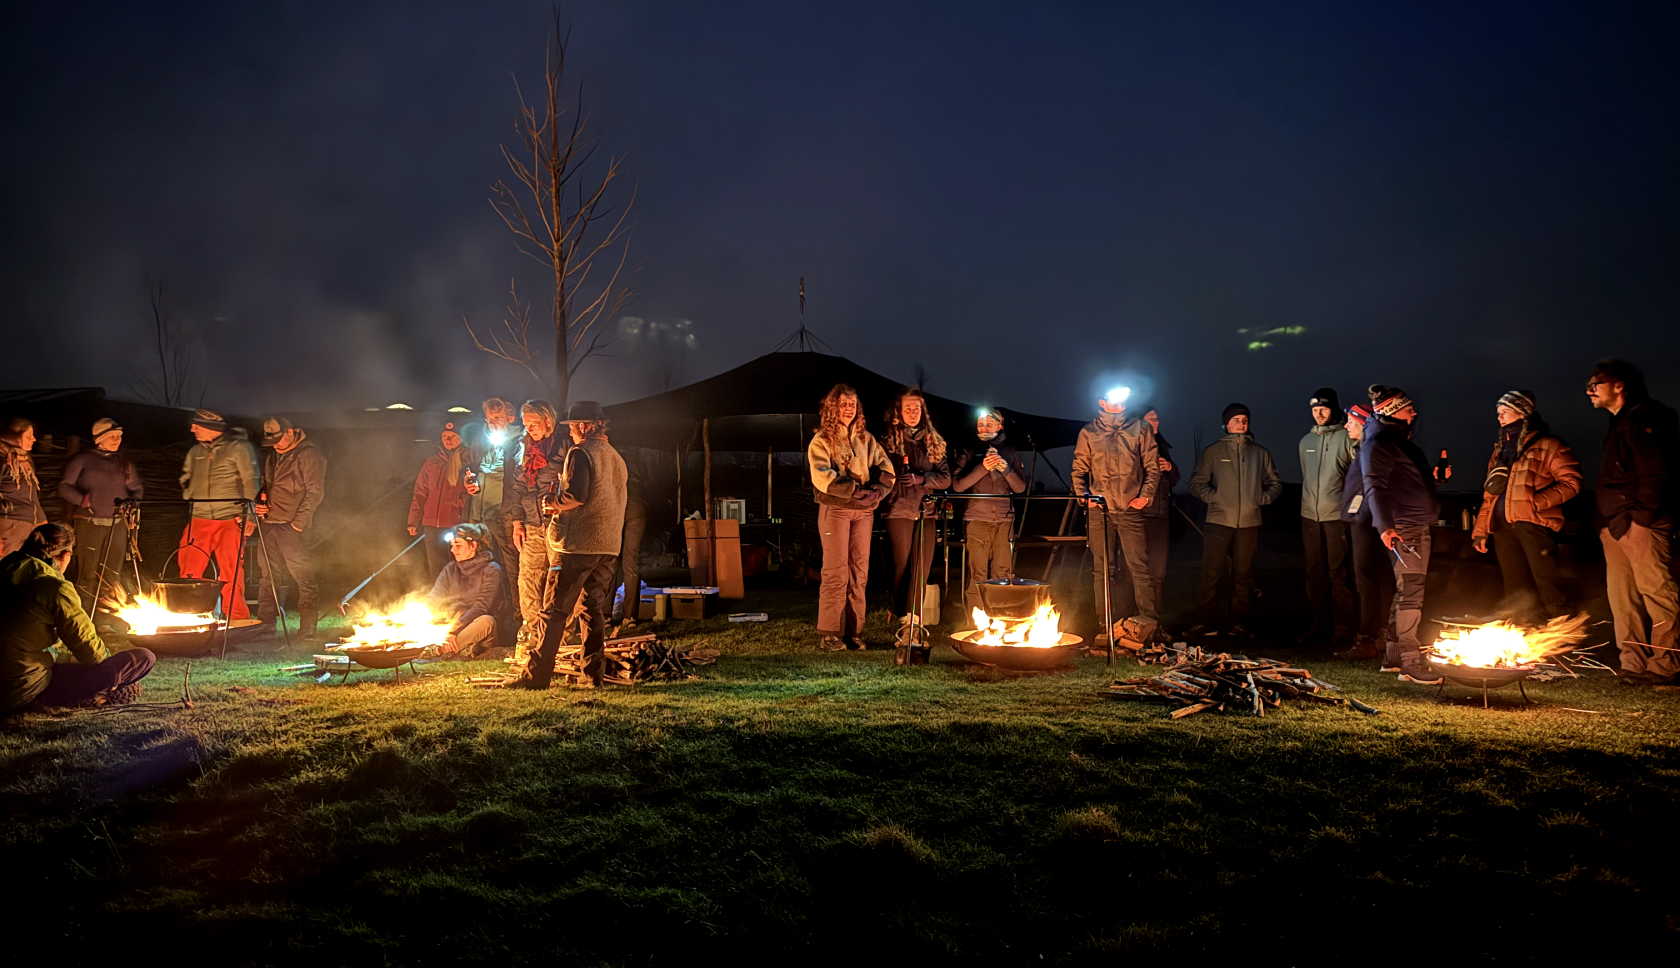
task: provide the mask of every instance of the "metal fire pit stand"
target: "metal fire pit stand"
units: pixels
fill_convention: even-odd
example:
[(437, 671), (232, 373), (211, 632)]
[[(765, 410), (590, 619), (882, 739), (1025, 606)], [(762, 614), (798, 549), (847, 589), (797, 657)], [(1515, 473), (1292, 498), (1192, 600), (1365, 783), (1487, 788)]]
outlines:
[(1489, 708), (1488, 691), (1515, 683), (1525, 703), (1536, 704), (1527, 694), (1522, 681), (1537, 670), (1526, 669), (1458, 667), (1430, 662), (1431, 667), (1441, 676), (1441, 682), (1437, 690), (1436, 699), (1440, 700), (1449, 681), (1472, 689), (1480, 688), (1483, 700), (1484, 709)]

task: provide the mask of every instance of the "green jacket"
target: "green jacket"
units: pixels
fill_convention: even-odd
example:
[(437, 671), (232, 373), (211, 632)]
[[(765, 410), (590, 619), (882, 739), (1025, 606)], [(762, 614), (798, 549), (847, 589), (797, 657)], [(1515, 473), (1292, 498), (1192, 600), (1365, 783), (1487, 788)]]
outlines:
[(1317, 522), (1339, 521), (1342, 509), (1341, 495), (1347, 469), (1355, 456), (1355, 443), (1348, 435), (1344, 424), (1315, 426), (1301, 439), (1298, 448), (1302, 477), (1301, 518)]
[(1189, 483), (1188, 491), (1208, 505), (1207, 524), (1238, 528), (1257, 527), (1261, 525), (1260, 507), (1273, 501), (1282, 493), (1282, 485), (1270, 453), (1255, 442), (1250, 434), (1227, 434), (1204, 450)]
[(45, 690), (51, 679), (54, 658), (49, 649), (62, 643), (81, 664), (94, 664), (104, 660), (108, 654), (80, 602), (76, 589), (50, 562), (19, 550), (0, 560), (0, 709), (16, 709), (27, 705)]
[(260, 477), (257, 455), (244, 429), (235, 427), (228, 430), (220, 437), (208, 443), (196, 442), (186, 455), (180, 480), (184, 498), (191, 500), (216, 499), (217, 503), (193, 504), (189, 512), (195, 519), (226, 520), (240, 518), (246, 509), (243, 501), (255, 500), (258, 492)]

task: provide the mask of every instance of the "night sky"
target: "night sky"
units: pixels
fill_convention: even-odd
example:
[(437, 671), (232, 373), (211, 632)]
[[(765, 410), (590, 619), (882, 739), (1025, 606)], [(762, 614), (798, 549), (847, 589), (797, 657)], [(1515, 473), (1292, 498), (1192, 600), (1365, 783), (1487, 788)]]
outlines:
[[(895, 379), (925, 366), (933, 393), (1083, 418), (1114, 377), (1153, 391), (1180, 456), (1217, 435), (1220, 408), (1241, 399), (1290, 480), (1312, 390), (1329, 383), (1350, 403), (1373, 381), (1400, 384), (1418, 401), (1426, 447), (1451, 446), (1461, 468), (1485, 461), (1499, 392), (1521, 385), (1593, 466), (1604, 418), (1586, 407), (1580, 385), (1595, 358), (1621, 354), (1645, 366), (1657, 395), (1678, 404), (1677, 19), (1675, 4), (736, 4), (572, 3), (572, 78), (582, 81), (602, 154), (624, 155), (635, 188), (631, 316), (666, 324), (687, 320), (696, 346), (624, 340), (617, 358), (586, 363), (572, 396), (614, 402), (719, 372), (769, 350), (797, 327), (797, 279), (807, 278), (809, 326), (837, 351)], [(461, 320), (498, 321), (510, 276), (541, 306), (544, 272), (518, 254), (487, 201), (516, 112), (512, 74), (536, 83), (551, 19), (547, 3), (40, 4), (8, 16), (1, 304), (11, 386), (101, 386), (124, 397), (146, 350), (143, 274), (166, 278), (210, 365), (206, 404), (232, 411), (474, 403), (484, 394), (531, 395), (519, 373), (473, 350)], [(1306, 328), (1252, 352), (1243, 329)]]

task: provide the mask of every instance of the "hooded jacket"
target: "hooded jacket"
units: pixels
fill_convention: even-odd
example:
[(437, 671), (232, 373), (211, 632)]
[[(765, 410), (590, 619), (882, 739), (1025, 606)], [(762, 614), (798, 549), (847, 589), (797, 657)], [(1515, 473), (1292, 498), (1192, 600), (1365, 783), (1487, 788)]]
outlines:
[(1675, 460), (1675, 413), (1661, 403), (1647, 399), (1625, 406), (1621, 412), (1610, 416), (1596, 487), (1596, 524), (1620, 540), (1634, 524), (1658, 530), (1673, 526), (1673, 482), (1671, 462)]
[[(908, 431), (903, 435), (905, 455), (888, 453), (894, 475), (894, 483), (883, 502), (882, 518), (912, 519), (922, 516), (932, 517), (933, 511), (931, 507), (924, 508), (924, 497), (933, 492), (951, 488), (952, 479), (947, 458), (944, 454), (937, 462), (929, 456), (926, 432), (912, 434)], [(915, 475), (923, 478), (919, 483), (914, 480)]]
[(1181, 469), (1177, 463), (1172, 461), (1170, 455), (1172, 447), (1163, 435), (1155, 433), (1155, 441), (1159, 458), (1173, 463), (1171, 469), (1161, 473), (1154, 496), (1143, 512), (1146, 517), (1155, 518), (1167, 517), (1170, 508), (1172, 490), (1182, 478)]
[(1187, 487), (1191, 493), (1208, 505), (1206, 524), (1236, 528), (1260, 527), (1262, 521), (1260, 508), (1273, 502), (1282, 492), (1282, 484), (1269, 451), (1255, 442), (1249, 433), (1229, 433), (1204, 449)]
[(1357, 440), (1352, 441), (1353, 454), (1344, 475), (1341, 497), (1341, 520), (1351, 525), (1356, 525), (1368, 528), (1372, 526), (1372, 518), (1364, 496), (1364, 480), (1359, 457), (1363, 442)]
[(858, 488), (868, 485), (890, 492), (896, 482), (894, 465), (874, 436), (865, 430), (855, 432), (836, 447), (822, 431), (818, 429), (807, 449), (808, 470), (814, 489), (815, 503), (849, 509), (864, 509), (856, 501), (854, 495)]
[(39, 696), (49, 685), (55, 660), (49, 648), (62, 643), (81, 664), (92, 665), (104, 660), (108, 653), (83, 607), (76, 589), (51, 562), (22, 550), (0, 558), (0, 709), (16, 709), (27, 705)]
[(39, 482), (33, 470), (33, 462), (29, 453), (6, 441), (0, 440), (0, 518), (38, 525), (47, 522), (39, 497)]
[(500, 622), (504, 621), (503, 610), (505, 595), (505, 583), (501, 567), (495, 562), (488, 548), (481, 545), (478, 554), (464, 562), (452, 559), (444, 566), (429, 594), (432, 603), (441, 612), (455, 616), (450, 633), (458, 633), (474, 620), (483, 615), (490, 615)]
[(184, 498), (191, 500), (212, 499), (215, 503), (193, 504), (190, 514), (196, 519), (227, 520), (239, 518), (244, 514), (246, 501), (253, 501), (258, 493), (260, 474), (256, 451), (243, 427), (232, 427), (210, 442), (197, 442), (189, 450), (184, 460), (180, 481)]
[(300, 532), (308, 529), (323, 498), (326, 461), (315, 444), (304, 440), (285, 453), (274, 451), (267, 455), (264, 462), (263, 485), (268, 497), (268, 513), (264, 521), (271, 524), (289, 524)]
[[(1017, 450), (1007, 443), (1004, 433), (1000, 432), (990, 441), (975, 441), (973, 450), (963, 455), (952, 489), (960, 493), (1002, 495), (998, 498), (965, 501), (963, 509), (963, 519), (971, 521), (1000, 521), (1013, 519), (1013, 506), (1007, 495), (1022, 493), (1026, 488), (1025, 470)], [(1003, 473), (987, 470), (984, 461), (991, 448), (1009, 465)]]
[(72, 508), (72, 518), (80, 520), (111, 519), (115, 513), (115, 501), (119, 499), (140, 500), (143, 496), (143, 484), (133, 463), (124, 453), (95, 449), (81, 450), (71, 457), (66, 464), (56, 493)]
[(1071, 484), (1075, 496), (1090, 494), (1103, 496), (1110, 510), (1121, 511), (1134, 499), (1142, 497), (1152, 501), (1159, 486), (1158, 451), (1153, 431), (1143, 419), (1125, 414), (1100, 414), (1079, 431), (1072, 465)]
[(408, 517), (408, 527), (450, 528), (462, 522), (467, 494), (465, 488), (465, 471), (470, 465), (469, 454), (463, 453), (463, 472), (460, 482), (451, 485), (447, 479), (448, 451), (440, 445), (438, 451), (426, 458), (417, 476)]
[(1405, 422), (1379, 416), (1366, 423), (1366, 437), (1358, 450), (1365, 501), (1373, 525), (1379, 533), (1394, 528), (1429, 528), (1437, 520), (1440, 508), (1431, 467), (1427, 458), (1410, 437), (1411, 427)]
[(1354, 442), (1347, 433), (1345, 421), (1314, 427), (1298, 443), (1298, 452), (1302, 474), (1301, 518), (1316, 522), (1338, 521), (1345, 506), (1341, 498), (1348, 467), (1353, 462), (1355, 451)]
[[(568, 437), (563, 444), (560, 437), (567, 432), (561, 424), (558, 433), (552, 433), (538, 442), (526, 434), (522, 436), (509, 462), (504, 466), (503, 497), (502, 509), (504, 517), (513, 522), (522, 522), (532, 527), (540, 527), (547, 518), (542, 512), (540, 506), (542, 496), (555, 486), (562, 474), (565, 454), (570, 442)], [(546, 463), (535, 471), (534, 480), (526, 471), (526, 459), (528, 451), (542, 456)]]
[[(1562, 505), (1580, 492), (1583, 479), (1578, 462), (1569, 447), (1557, 437), (1535, 431), (1526, 431), (1517, 443), (1517, 457), (1510, 467), (1502, 504), (1505, 523), (1530, 523), (1559, 532), (1564, 522)], [(1496, 507), (1501, 506), (1500, 497), (1485, 492), (1475, 523), (1473, 538), (1485, 538), (1493, 528)], [(1497, 443), (1487, 465), (1490, 473), (1499, 462), (1501, 448)]]

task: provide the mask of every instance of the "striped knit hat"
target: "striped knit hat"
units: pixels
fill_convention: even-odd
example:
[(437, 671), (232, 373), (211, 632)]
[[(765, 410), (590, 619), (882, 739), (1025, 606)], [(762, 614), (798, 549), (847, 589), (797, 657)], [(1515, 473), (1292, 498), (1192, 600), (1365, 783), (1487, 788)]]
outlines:
[(1497, 407), (1511, 409), (1526, 419), (1534, 414), (1536, 407), (1535, 399), (1530, 392), (1521, 390), (1511, 390), (1502, 395), (1498, 400)]
[(189, 423), (208, 429), (219, 431), (226, 431), (228, 427), (226, 420), (219, 413), (206, 409), (198, 409)]
[(1412, 405), (1410, 398), (1400, 389), (1396, 387), (1372, 387), (1372, 393), (1375, 415), (1390, 417)]

